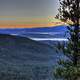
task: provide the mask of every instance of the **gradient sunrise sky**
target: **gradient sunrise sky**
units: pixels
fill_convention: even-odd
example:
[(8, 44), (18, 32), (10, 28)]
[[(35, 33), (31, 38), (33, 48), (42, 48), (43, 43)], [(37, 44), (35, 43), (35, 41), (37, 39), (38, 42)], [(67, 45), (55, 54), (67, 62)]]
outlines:
[(0, 0), (0, 27), (3, 28), (8, 27), (12, 28), (17, 27), (40, 27), (53, 26), (56, 24), (51, 22), (55, 22), (59, 20), (55, 20), (54, 17), (57, 13), (59, 11), (57, 10), (59, 6), (59, 1), (57, 0)]

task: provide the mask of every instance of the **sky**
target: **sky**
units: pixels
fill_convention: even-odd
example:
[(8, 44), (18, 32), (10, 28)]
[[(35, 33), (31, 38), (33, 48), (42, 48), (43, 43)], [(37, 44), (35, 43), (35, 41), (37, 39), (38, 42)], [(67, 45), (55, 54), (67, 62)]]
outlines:
[[(0, 0), (0, 24), (1, 26), (3, 22), (5, 25), (10, 24), (14, 23), (12, 24), (16, 24), (20, 25), (18, 24), (23, 24), (24, 27), (24, 24), (27, 24), (28, 27), (29, 23), (32, 27), (32, 25), (37, 26), (42, 26), (40, 25), (45, 26), (46, 26), (49, 20), (55, 16), (58, 12), (59, 2), (58, 0)], [(42, 20), (42, 24), (41, 22)], [(39, 25), (36, 25), (37, 24)], [(45, 25), (42, 25), (43, 24)]]

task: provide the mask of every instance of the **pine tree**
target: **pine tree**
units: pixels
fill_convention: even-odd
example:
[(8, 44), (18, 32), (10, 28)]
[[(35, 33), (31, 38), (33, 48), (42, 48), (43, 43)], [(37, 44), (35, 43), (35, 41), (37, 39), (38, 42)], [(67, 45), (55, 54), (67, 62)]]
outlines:
[(80, 0), (59, 0), (60, 4), (59, 12), (57, 17), (63, 21), (65, 22), (70, 21), (70, 22), (67, 27), (69, 35), (67, 44), (65, 45), (59, 45), (63, 52), (63, 54), (68, 58), (66, 59), (60, 59), (58, 62), (59, 65), (58, 66), (55, 70), (55, 73), (54, 74), (56, 78), (59, 78), (59, 80), (61, 79), (62, 80), (80, 80)]

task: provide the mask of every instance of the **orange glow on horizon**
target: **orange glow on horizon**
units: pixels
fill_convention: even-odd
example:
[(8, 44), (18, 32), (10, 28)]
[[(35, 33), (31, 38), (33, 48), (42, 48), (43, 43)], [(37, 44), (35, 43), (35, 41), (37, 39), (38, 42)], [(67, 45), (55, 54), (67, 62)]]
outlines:
[(37, 28), (42, 27), (49, 27), (63, 25), (61, 24), (47, 24), (49, 25), (45, 24), (47, 25), (43, 24), (39, 24), (41, 25), (35, 24), (28, 24), (24, 25), (25, 24), (21, 25), (0, 25), (0, 28), (35, 28), (39, 27)]
[(58, 20), (57, 21), (54, 17), (42, 18), (31, 18), (33, 19), (29, 18), (19, 17), (20, 18), (14, 17), (0, 17), (0, 28), (29, 28), (42, 27), (48, 27), (55, 26), (62, 25), (62, 22)]

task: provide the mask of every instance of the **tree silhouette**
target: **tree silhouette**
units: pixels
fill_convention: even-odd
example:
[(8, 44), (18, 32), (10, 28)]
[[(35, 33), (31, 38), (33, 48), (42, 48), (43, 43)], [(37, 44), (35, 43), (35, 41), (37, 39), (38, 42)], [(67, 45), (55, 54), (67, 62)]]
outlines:
[(65, 22), (70, 21), (70, 22), (67, 27), (69, 35), (67, 44), (65, 45), (67, 46), (63, 45), (59, 45), (63, 52), (63, 54), (68, 58), (66, 59), (60, 59), (58, 62), (59, 65), (58, 66), (56, 69), (55, 74), (54, 72), (55, 77), (60, 79), (67, 80), (80, 80), (80, 0), (59, 0), (60, 4), (60, 8), (58, 9), (59, 11), (58, 15), (56, 17), (60, 19)]

